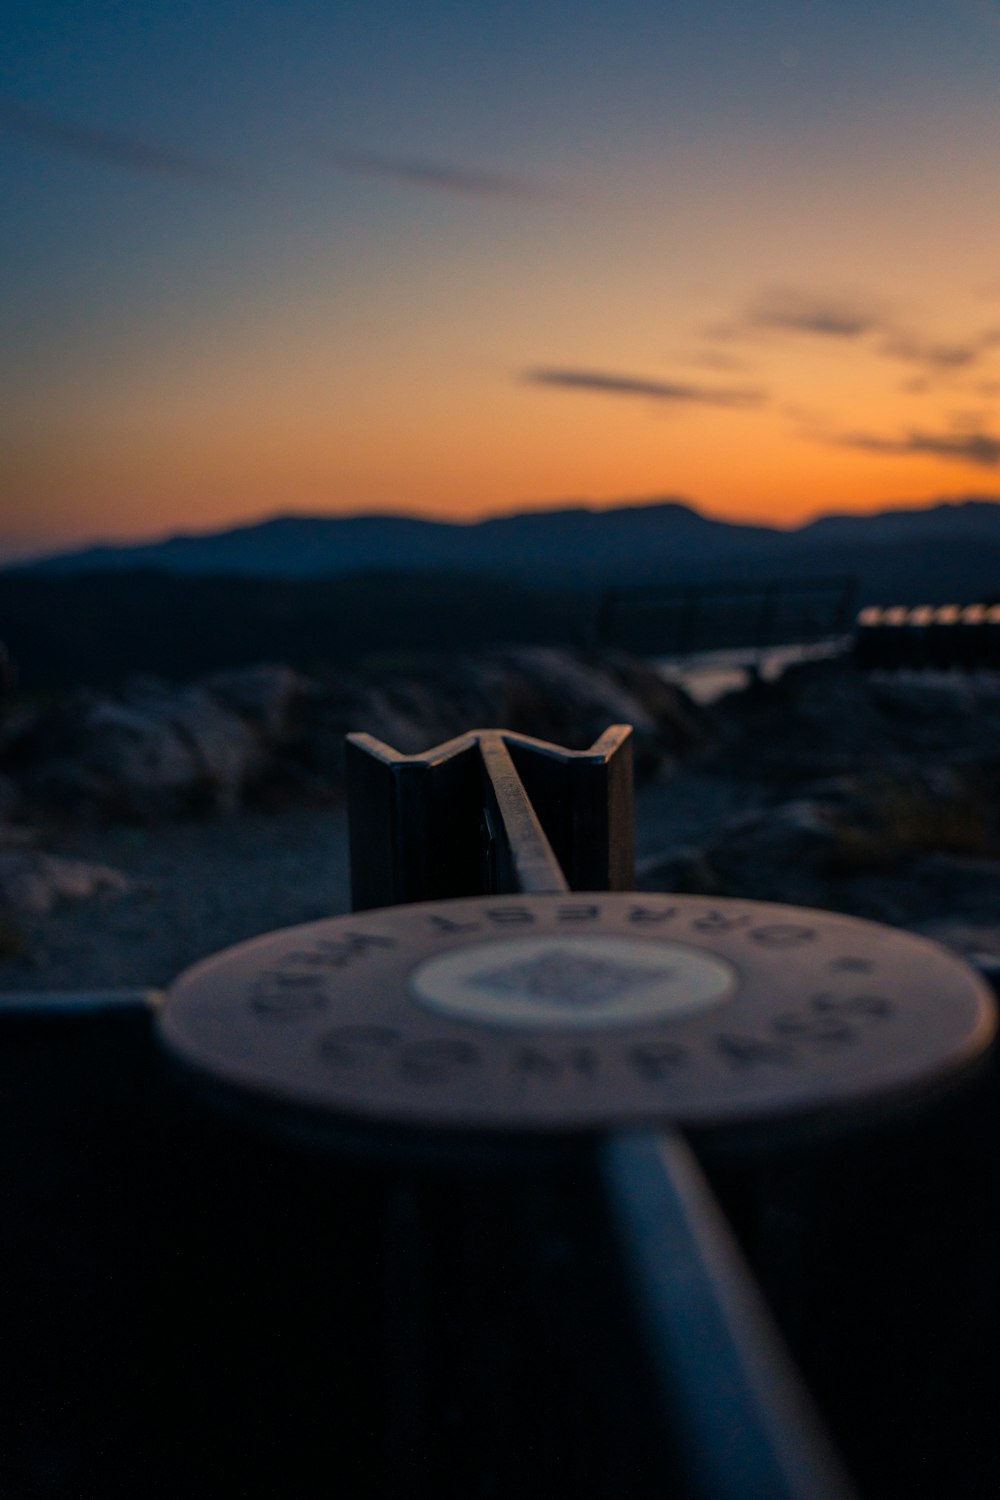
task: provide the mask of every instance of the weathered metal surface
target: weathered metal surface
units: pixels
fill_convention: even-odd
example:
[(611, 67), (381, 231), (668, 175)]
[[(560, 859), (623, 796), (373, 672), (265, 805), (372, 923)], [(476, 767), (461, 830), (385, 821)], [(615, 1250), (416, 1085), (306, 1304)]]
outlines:
[(761, 903), (681, 897), (575, 893), (420, 904), (332, 919), (260, 938), (196, 965), (173, 985), (159, 1018), (168, 1048), (222, 1087), (356, 1121), (460, 1130), (582, 1130), (625, 1124), (727, 1125), (859, 1106), (939, 1083), (980, 1056), (994, 1035), (994, 1007), (986, 985), (960, 960), (931, 942), (857, 919)]

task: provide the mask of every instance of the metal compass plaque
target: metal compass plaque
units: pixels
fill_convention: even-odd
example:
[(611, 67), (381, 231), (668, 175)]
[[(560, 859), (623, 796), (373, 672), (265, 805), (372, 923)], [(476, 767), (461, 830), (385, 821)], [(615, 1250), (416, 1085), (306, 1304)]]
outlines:
[(170, 990), (160, 1020), (162, 1039), (185, 1063), (228, 1089), (358, 1122), (481, 1130), (575, 1130), (630, 1123), (727, 1124), (863, 1103), (941, 1081), (975, 1060), (993, 1038), (996, 1010), (988, 988), (959, 958), (925, 940), (857, 919), (763, 903), (676, 896), (574, 893), (565, 895), (484, 897), (363, 912), (274, 933), (216, 955), (184, 973)]

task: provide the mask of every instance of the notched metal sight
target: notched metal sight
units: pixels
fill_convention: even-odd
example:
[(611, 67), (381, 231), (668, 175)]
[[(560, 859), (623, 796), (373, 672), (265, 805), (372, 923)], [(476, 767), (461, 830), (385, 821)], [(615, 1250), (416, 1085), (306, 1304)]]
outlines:
[(606, 730), (588, 750), (575, 751), (518, 733), (496, 729), (474, 730), (418, 755), (401, 754), (369, 734), (352, 734), (347, 738), (346, 761), (353, 910), (357, 911), (406, 903), (482, 894), (565, 892), (571, 890), (630, 890), (634, 883), (634, 835), (631, 725), (615, 725)]

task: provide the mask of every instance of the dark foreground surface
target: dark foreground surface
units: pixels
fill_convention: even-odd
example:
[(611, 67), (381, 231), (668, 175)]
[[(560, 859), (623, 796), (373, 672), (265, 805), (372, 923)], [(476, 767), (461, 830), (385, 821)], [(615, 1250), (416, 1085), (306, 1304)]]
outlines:
[[(678, 1466), (679, 1435), (654, 1398), (643, 1335), (610, 1221), (593, 1138), (575, 1136), (556, 1151), (520, 1138), (497, 1153), (468, 1140), (446, 1154), (351, 1147), (332, 1154), (215, 1107), (164, 1064), (142, 1011), (73, 1022), (27, 1016), (8, 1025), (1, 1063), (0, 1164), (9, 1227), (2, 1253), (4, 1302), (2, 1490), (32, 1500), (149, 1495), (395, 1495), (573, 1497), (613, 1500), (704, 1494)], [(639, 888), (695, 891), (705, 902), (740, 895), (850, 911), (933, 934), (966, 951), (998, 951), (997, 687), (989, 681), (908, 682), (862, 678), (840, 664), (813, 664), (705, 709), (581, 656), (520, 665), (516, 727), (551, 726), (571, 687), (605, 721), (640, 715)], [(1000, 1341), (1000, 1190), (995, 1060), (949, 1091), (835, 1126), (693, 1135), (693, 1144), (863, 1498), (993, 1496), (1000, 1473), (994, 1394), (982, 1362)], [(135, 689), (24, 718), (5, 743), (49, 747), (48, 777), (33, 779), (15, 753), (7, 761), (3, 990), (88, 984), (164, 984), (195, 959), (254, 934), (347, 908), (345, 817), (334, 764), (294, 781), (310, 741), (287, 705), (316, 699), (284, 676), (254, 700), (246, 680), (213, 690)], [(397, 688), (367, 700), (426, 748), (447, 720), (444, 700)], [(790, 1047), (836, 1042), (822, 1025), (775, 1048), (737, 1047), (733, 1068), (777, 1068)], [(145, 765), (179, 800), (171, 817), (138, 816)], [(214, 804), (184, 807), (193, 767), (215, 767)], [(161, 751), (150, 762), (125, 751), (136, 744)]]

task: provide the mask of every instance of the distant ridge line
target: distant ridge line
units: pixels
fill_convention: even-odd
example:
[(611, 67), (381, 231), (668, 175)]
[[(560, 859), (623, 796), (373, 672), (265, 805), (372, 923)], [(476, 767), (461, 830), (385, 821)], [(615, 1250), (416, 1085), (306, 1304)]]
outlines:
[(853, 572), (884, 576), (885, 598), (938, 597), (935, 579), (957, 598), (1000, 589), (1000, 499), (966, 495), (864, 515), (841, 513), (824, 515), (793, 529), (715, 519), (676, 497), (605, 507), (577, 506), (517, 512), (464, 523), (399, 514), (362, 514), (351, 516), (278, 515), (213, 533), (184, 533), (142, 544), (108, 544), (70, 550), (5, 566), (2, 575), (28, 577), (152, 570), (180, 577), (233, 577), (298, 580), (406, 572), (503, 577), (529, 586), (594, 589), (708, 579), (723, 572), (734, 580), (760, 581), (770, 574)]

